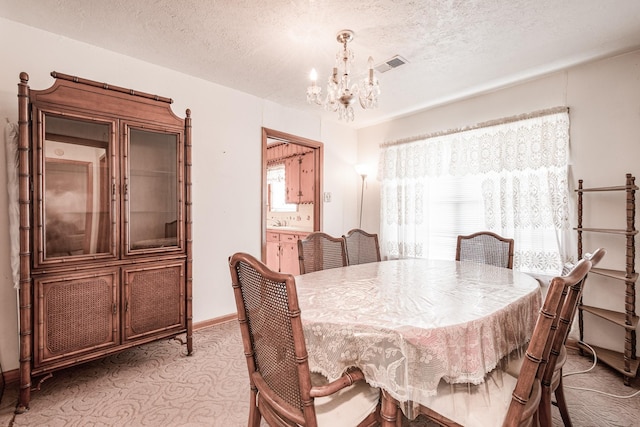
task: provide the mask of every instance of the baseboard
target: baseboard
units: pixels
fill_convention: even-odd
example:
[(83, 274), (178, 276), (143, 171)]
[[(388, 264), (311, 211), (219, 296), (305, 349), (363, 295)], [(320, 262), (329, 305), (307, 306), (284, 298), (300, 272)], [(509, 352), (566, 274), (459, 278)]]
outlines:
[(194, 322), (193, 327), (194, 331), (213, 326), (232, 321), (237, 320), (237, 313), (233, 313), (220, 317), (214, 318), (199, 322)]
[(7, 385), (14, 384), (19, 382), (19, 369), (15, 369), (9, 371), (3, 372), (4, 379), (5, 381), (5, 385)]
[(568, 349), (577, 350), (579, 350), (578, 343), (577, 345), (578, 341), (576, 339), (572, 338), (567, 338), (565, 345)]
[[(237, 320), (237, 314), (234, 313), (223, 316), (214, 318), (199, 322), (193, 323), (193, 330), (196, 331), (201, 329), (218, 325), (224, 323), (232, 321)], [(6, 385), (15, 384), (19, 382), (19, 369), (15, 369), (9, 371), (3, 372), (4, 380)]]

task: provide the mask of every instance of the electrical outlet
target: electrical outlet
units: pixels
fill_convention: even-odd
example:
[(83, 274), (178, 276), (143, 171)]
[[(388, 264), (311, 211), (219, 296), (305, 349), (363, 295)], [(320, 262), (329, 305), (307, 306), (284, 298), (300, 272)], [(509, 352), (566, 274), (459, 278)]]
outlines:
[(331, 193), (329, 192), (324, 192), (324, 202), (327, 203), (331, 202)]

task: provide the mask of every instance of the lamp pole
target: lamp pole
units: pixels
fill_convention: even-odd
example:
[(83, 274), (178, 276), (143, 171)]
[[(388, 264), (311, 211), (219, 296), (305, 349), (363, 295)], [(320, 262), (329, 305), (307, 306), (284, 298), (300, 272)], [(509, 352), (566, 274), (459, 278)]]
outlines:
[(364, 188), (365, 184), (365, 180), (367, 175), (366, 173), (362, 173), (361, 176), (362, 180), (361, 189), (361, 195), (360, 208), (359, 227), (361, 230), (362, 226), (362, 220), (363, 206)]

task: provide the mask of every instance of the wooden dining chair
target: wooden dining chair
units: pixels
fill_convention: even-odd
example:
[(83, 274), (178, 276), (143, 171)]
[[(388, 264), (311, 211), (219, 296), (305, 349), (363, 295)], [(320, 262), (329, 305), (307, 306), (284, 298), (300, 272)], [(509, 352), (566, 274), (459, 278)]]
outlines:
[(300, 270), (300, 274), (304, 274), (326, 269), (347, 266), (346, 249), (344, 238), (337, 238), (323, 232), (314, 232), (309, 234), (306, 238), (298, 241), (298, 251)]
[[(566, 342), (583, 292), (587, 276), (583, 280), (566, 289), (563, 307), (555, 323), (555, 331), (547, 364), (541, 383), (542, 387), (542, 393), (540, 407), (540, 425), (551, 425), (552, 421), (551, 406), (551, 395), (555, 396), (558, 408), (565, 427), (572, 427), (564, 393), (562, 380), (563, 374), (563, 367), (566, 361)], [(599, 248), (591, 254), (585, 254), (584, 258), (592, 263), (592, 268), (597, 265), (607, 252), (604, 248)]]
[[(437, 393), (427, 405), (419, 405), (418, 412), (433, 421), (443, 426), (489, 426), (494, 427), (500, 425), (507, 427), (538, 425), (538, 415), (542, 394), (541, 382), (546, 369), (555, 335), (553, 329), (556, 319), (565, 308), (567, 299), (563, 297), (568, 289), (582, 282), (593, 265), (588, 259), (582, 259), (568, 275), (553, 278), (541, 309), (530, 341), (527, 347), (517, 378), (509, 374), (506, 369), (499, 367), (493, 370), (487, 377), (484, 383), (476, 386), (467, 384), (449, 384), (442, 379)], [(544, 427), (550, 427), (552, 424), (543, 424), (541, 419), (539, 424)]]
[(348, 265), (354, 265), (381, 261), (380, 248), (377, 234), (371, 234), (359, 229), (351, 229), (347, 234), (342, 236), (345, 241), (346, 248), (347, 262)]
[[(551, 396), (555, 394), (557, 405), (565, 427), (570, 427), (571, 423), (564, 394), (562, 379), (564, 365), (566, 361), (566, 342), (586, 281), (586, 275), (583, 280), (564, 290), (561, 298), (562, 310), (552, 326), (553, 340), (549, 342), (551, 348), (541, 382), (542, 392), (539, 409), (541, 425), (551, 425)], [(591, 262), (593, 269), (606, 253), (603, 248), (599, 248), (592, 254), (587, 254), (583, 257)], [(522, 358), (511, 360), (506, 369), (509, 374), (517, 377), (522, 363)], [(563, 275), (570, 275), (575, 266), (566, 265), (563, 269)]]
[(487, 231), (483, 231), (468, 235), (460, 235), (457, 237), (456, 256), (456, 261), (470, 261), (513, 269), (514, 245), (514, 240), (509, 238), (502, 237), (492, 232)]
[(249, 375), (250, 390), (249, 427), (259, 427), (263, 417), (270, 426), (322, 426), (335, 427), (372, 426), (379, 422), (379, 389), (371, 387), (364, 381), (363, 373), (357, 368), (348, 369), (338, 380), (330, 382), (320, 375), (310, 373), (309, 365), (294, 275), (274, 272), (248, 253), (237, 253), (228, 259), (240, 327)]

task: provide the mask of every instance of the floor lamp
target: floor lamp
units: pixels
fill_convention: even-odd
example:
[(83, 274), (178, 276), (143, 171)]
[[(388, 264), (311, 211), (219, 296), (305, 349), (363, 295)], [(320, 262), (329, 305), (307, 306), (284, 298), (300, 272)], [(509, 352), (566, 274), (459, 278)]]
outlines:
[(360, 175), (362, 180), (361, 187), (361, 199), (360, 203), (359, 224), (359, 228), (362, 229), (362, 223), (363, 203), (364, 195), (365, 181), (368, 174), (368, 166), (360, 164), (355, 166), (356, 172)]

